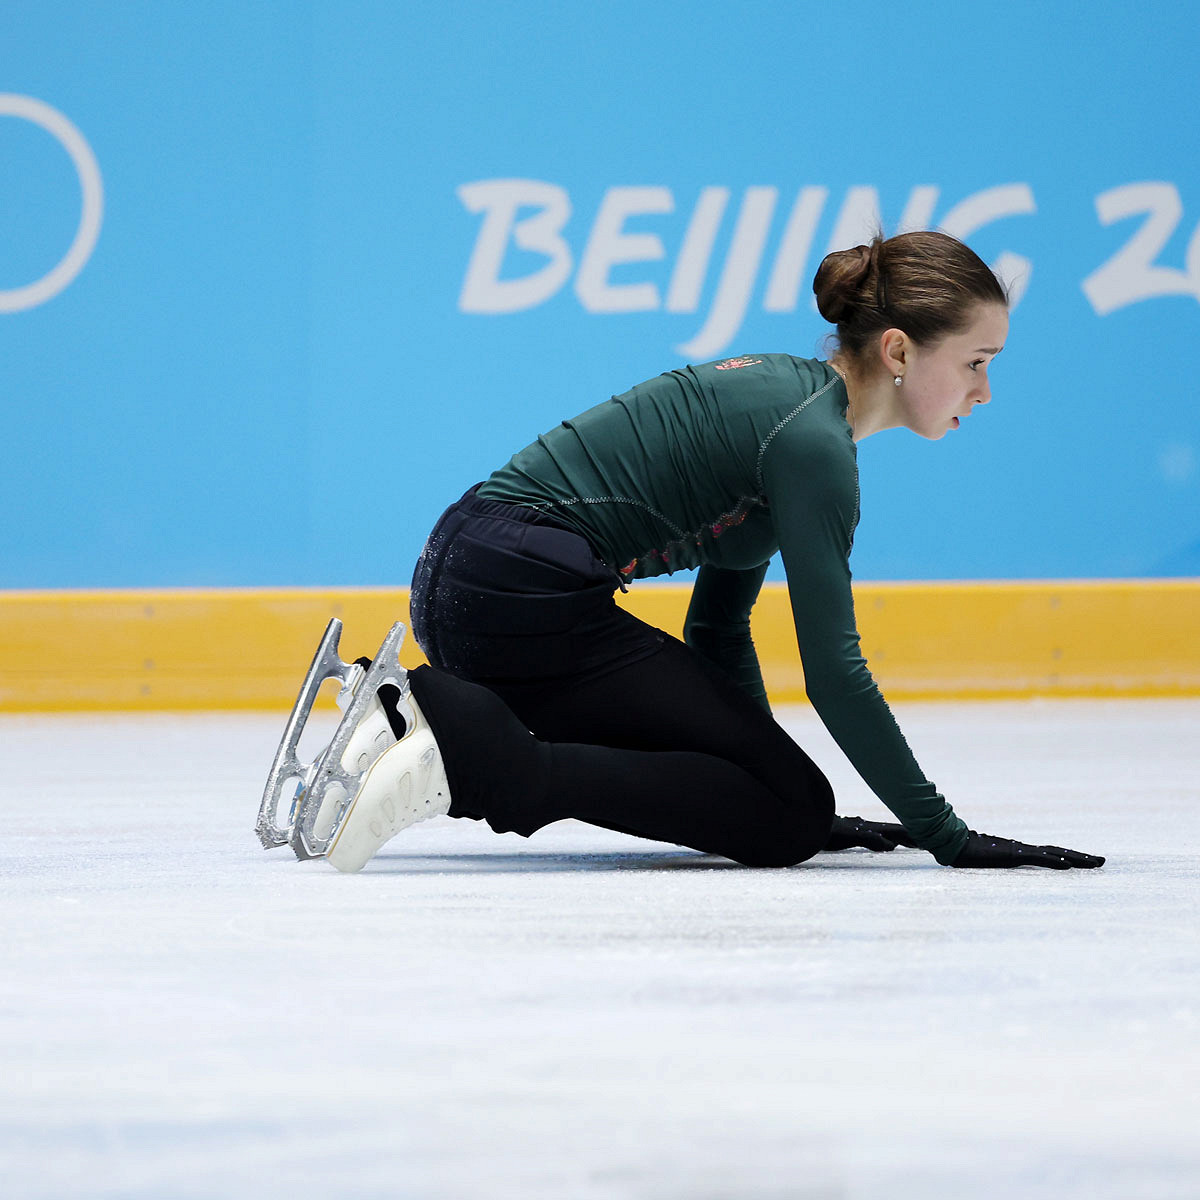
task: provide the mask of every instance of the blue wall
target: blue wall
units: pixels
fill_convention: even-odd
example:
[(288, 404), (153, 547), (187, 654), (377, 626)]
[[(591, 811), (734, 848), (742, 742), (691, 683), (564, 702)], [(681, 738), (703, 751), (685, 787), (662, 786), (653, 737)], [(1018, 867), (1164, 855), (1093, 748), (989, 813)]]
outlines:
[[(810, 278), (825, 251), (858, 241), (877, 211), (889, 231), (908, 221), (957, 231), (1023, 288), (989, 408), (936, 445), (897, 430), (861, 444), (863, 511), (854, 564), (859, 579), (1200, 575), (1200, 152), (1200, 22), (1191, 3), (1145, 4), (1130, 12), (1056, 1), (970, 11), (957, 4), (557, 3), (78, 2), (8, 0), (0, 17), (0, 497), (0, 587), (406, 583), (428, 526), (445, 504), (554, 422), (675, 364), (756, 350), (816, 354), (826, 329), (811, 306)], [(67, 255), (83, 218), (73, 277), (40, 283)]]

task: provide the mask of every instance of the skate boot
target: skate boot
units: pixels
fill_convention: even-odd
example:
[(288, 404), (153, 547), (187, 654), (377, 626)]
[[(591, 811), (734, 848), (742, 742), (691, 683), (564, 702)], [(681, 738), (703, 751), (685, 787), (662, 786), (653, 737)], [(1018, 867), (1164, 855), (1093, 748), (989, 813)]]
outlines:
[[(366, 702), (366, 710), (354, 729), (341, 759), (342, 769), (350, 776), (364, 776), (374, 762), (403, 736), (412, 719), (407, 703), (396, 685), (384, 684)], [(314, 835), (321, 840), (328, 840), (335, 827), (345, 800), (344, 792), (337, 788), (329, 788), (322, 801), (313, 824)], [(371, 666), (371, 659), (361, 658), (354, 664), (361, 669), (357, 675), (353, 673), (338, 695), (336, 703), (343, 712), (349, 709)]]
[(415, 823), (449, 812), (450, 794), (440, 748), (419, 706), (410, 694), (405, 697), (402, 710), (408, 725), (402, 737), (387, 747), (371, 765), (347, 809), (338, 813), (337, 827), (332, 831), (325, 856), (338, 871), (357, 872), (393, 837)]

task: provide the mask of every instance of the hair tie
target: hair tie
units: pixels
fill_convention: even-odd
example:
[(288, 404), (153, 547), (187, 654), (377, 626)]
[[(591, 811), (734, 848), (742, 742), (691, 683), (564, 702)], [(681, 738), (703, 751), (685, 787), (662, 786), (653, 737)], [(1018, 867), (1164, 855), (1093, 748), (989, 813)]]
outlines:
[(881, 239), (877, 239), (872, 242), (870, 249), (870, 261), (876, 275), (876, 308), (882, 311), (887, 308), (888, 302), (886, 274), (882, 262), (883, 243)]

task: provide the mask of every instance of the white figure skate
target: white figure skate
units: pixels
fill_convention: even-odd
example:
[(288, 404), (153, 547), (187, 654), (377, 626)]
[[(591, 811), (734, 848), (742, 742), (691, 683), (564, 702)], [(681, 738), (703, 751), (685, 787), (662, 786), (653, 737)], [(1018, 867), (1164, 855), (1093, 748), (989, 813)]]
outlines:
[[(326, 856), (340, 871), (358, 871), (392, 836), (417, 821), (448, 812), (450, 796), (436, 740), (409, 691), (407, 673), (398, 663), (398, 651), (406, 629), (399, 622), (393, 626), (369, 667), (342, 661), (337, 653), (342, 625), (336, 618), (329, 623), (298, 696), (268, 778), (255, 829), (264, 848), (289, 844), (299, 860)], [(311, 762), (300, 762), (297, 747), (321, 685), (332, 677), (342, 682), (337, 704), (344, 712), (330, 742)], [(398, 740), (379, 696), (379, 689), (389, 683), (399, 690), (398, 708), (405, 730)], [(286, 818), (280, 810), (290, 789)]]
[(449, 812), (450, 794), (439, 748), (429, 725), (411, 694), (404, 707), (407, 731), (374, 761), (348, 808), (339, 815), (325, 855), (330, 863), (342, 872), (359, 871), (387, 841), (414, 823)]

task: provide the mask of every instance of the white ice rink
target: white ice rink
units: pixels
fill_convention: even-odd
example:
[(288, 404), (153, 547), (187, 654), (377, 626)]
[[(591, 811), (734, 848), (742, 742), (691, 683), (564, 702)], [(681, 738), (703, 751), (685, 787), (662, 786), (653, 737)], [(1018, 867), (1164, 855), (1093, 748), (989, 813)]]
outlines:
[[(556, 1197), (566, 1200), (1037, 1200), (1062, 1197), (1179, 1200), (1200, 1198), (1200, 871), (1200, 701), (898, 706), (898, 716), (923, 766), (974, 828), (1109, 855), (1102, 871), (951, 871), (919, 851), (829, 854), (789, 871), (761, 871), (567, 822), (527, 840), (444, 818), (402, 834), (358, 877), (260, 850), (252, 831), (261, 788), (283, 724), (282, 716), (0, 718), (3, 936), (0, 970), (0, 1196), (16, 1198), (423, 1200)], [(884, 816), (807, 710), (783, 718), (836, 782), (841, 813)]]

